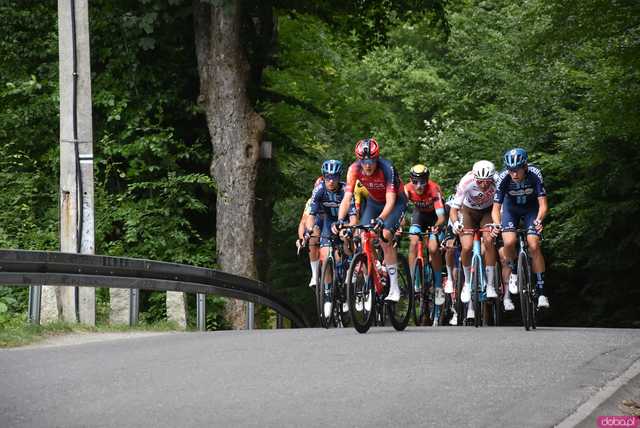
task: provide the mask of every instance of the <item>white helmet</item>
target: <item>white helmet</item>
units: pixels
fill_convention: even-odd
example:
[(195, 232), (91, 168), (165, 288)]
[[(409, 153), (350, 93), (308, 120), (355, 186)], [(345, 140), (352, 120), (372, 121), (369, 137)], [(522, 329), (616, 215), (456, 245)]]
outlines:
[(480, 180), (493, 179), (495, 172), (495, 167), (493, 163), (489, 161), (485, 160), (480, 160), (473, 165), (473, 172), (475, 179)]

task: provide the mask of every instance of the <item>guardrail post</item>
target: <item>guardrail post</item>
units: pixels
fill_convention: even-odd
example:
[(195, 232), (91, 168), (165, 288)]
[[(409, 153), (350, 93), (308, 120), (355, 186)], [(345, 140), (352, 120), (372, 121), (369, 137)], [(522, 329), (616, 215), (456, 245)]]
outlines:
[(203, 293), (197, 293), (197, 323), (199, 331), (206, 331), (206, 302), (205, 298), (207, 296)]
[(30, 286), (29, 289), (28, 312), (29, 321), (33, 324), (40, 325), (40, 318), (41, 298), (42, 286)]
[(248, 302), (247, 307), (247, 314), (246, 321), (247, 319), (247, 324), (246, 326), (247, 330), (253, 330), (254, 328), (254, 320), (255, 306), (253, 302)]
[(130, 292), (129, 318), (129, 325), (134, 326), (138, 324), (139, 318), (139, 297), (140, 289), (131, 289)]

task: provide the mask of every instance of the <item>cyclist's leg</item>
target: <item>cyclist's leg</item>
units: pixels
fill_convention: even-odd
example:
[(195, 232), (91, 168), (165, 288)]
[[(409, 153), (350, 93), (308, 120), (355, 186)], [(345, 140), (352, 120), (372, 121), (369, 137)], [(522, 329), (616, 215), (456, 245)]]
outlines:
[(381, 242), (384, 255), (384, 260), (389, 274), (390, 286), (390, 291), (387, 300), (398, 301), (400, 295), (400, 291), (398, 285), (397, 256), (397, 249), (393, 244), (394, 234), (400, 224), (401, 219), (404, 215), (407, 203), (404, 193), (399, 193), (393, 210), (384, 222), (383, 236), (385, 239)]
[(309, 286), (315, 286), (318, 282), (320, 260), (319, 241), (320, 234), (323, 223), (323, 217), (317, 214), (315, 223), (308, 243), (309, 247), (309, 255), (310, 265), (312, 276)]
[(455, 242), (453, 238), (446, 240), (445, 249), (445, 260), (447, 272), (447, 279), (445, 285), (445, 293), (449, 294), (453, 292), (454, 276), (455, 261), (454, 256), (454, 246)]
[(516, 250), (517, 240), (516, 229), (519, 223), (521, 217), (517, 209), (505, 203), (503, 204), (502, 223), (502, 236), (504, 244), (504, 256), (506, 261), (505, 276), (508, 276), (509, 292), (513, 294), (517, 294), (517, 273)]
[(548, 300), (545, 294), (544, 285), (545, 262), (540, 245), (540, 237), (533, 223), (537, 215), (538, 208), (537, 205), (531, 208), (524, 218), (525, 226), (528, 230), (527, 239), (529, 250), (532, 260), (532, 271), (535, 277), (537, 293), (539, 295), (538, 302), (538, 306), (543, 307), (549, 307)]
[[(464, 276), (464, 285), (460, 297), (463, 303), (469, 302), (470, 298), (471, 268), (471, 264), (473, 241), (473, 236), (472, 232), (464, 232), (460, 235), (461, 251), (461, 263)], [(464, 229), (471, 229), (479, 227), (479, 219), (475, 220), (475, 211), (466, 206), (463, 205), (462, 209), (463, 225)]]
[[(420, 238), (416, 235), (410, 235), (410, 240), (408, 258), (409, 266), (412, 271), (417, 255), (418, 242)], [(420, 223), (420, 213), (416, 208), (412, 214), (411, 225), (409, 229), (409, 233), (421, 233), (423, 230)]]
[[(428, 249), (434, 274), (434, 285), (436, 289), (440, 289), (442, 286), (442, 255), (440, 251), (438, 237), (434, 234), (429, 234)], [(437, 221), (437, 217), (434, 211), (431, 213), (425, 213), (420, 220), (423, 222), (425, 228), (434, 226)]]
[[(495, 290), (496, 254), (495, 243), (493, 238), (489, 232), (485, 232), (483, 235), (483, 242), (485, 249), (484, 259), (487, 282), (486, 287), (487, 297), (492, 298), (497, 297), (497, 294)], [(491, 211), (492, 207), (489, 207), (482, 216), (481, 222), (481, 226), (492, 223)]]

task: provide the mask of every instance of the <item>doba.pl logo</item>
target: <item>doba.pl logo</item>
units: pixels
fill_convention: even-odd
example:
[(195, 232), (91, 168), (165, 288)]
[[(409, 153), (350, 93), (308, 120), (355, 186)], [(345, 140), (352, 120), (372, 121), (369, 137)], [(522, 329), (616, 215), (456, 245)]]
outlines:
[(597, 419), (597, 425), (599, 428), (608, 427), (615, 427), (636, 428), (640, 427), (640, 417), (632, 416), (598, 416)]

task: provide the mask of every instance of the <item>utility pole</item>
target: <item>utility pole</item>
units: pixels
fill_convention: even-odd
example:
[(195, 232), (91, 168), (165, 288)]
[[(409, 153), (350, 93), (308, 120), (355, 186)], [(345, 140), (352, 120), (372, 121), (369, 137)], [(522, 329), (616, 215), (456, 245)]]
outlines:
[[(60, 115), (60, 242), (61, 252), (91, 254), (95, 253), (94, 234), (94, 205), (93, 150), (89, 32), (88, 17), (88, 0), (58, 0)], [(79, 322), (95, 326), (95, 289), (88, 287), (57, 287), (57, 311), (64, 321)], [(43, 305), (49, 307), (49, 311), (43, 306), (43, 314), (51, 313), (50, 307), (53, 302), (43, 300)], [(45, 291), (43, 297), (48, 297)]]

